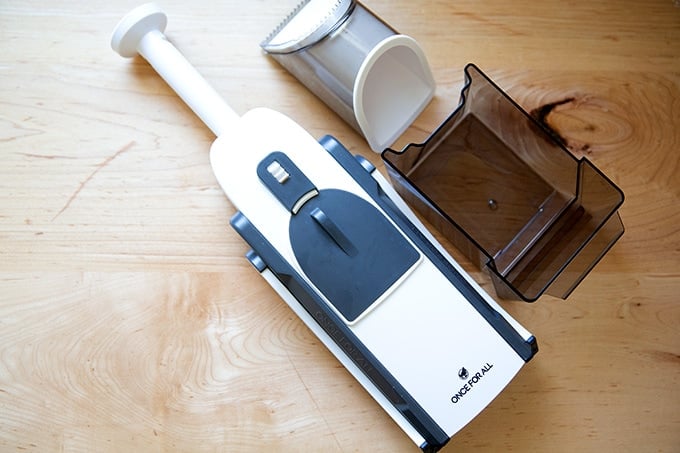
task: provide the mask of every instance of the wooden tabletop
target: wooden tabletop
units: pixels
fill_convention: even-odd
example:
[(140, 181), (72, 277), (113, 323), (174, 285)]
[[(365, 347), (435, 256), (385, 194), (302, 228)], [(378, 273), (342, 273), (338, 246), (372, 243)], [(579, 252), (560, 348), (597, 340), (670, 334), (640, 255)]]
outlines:
[[(411, 442), (289, 309), (243, 257), (248, 247), (227, 224), (235, 210), (219, 188), (209, 165), (208, 150), (214, 137), (141, 58), (125, 60), (110, 50), (109, 36), (118, 19), (138, 3), (132, 0), (2, 0), (0, 8), (0, 451), (189, 451), (193, 452), (236, 451), (418, 451)], [(367, 5), (396, 29), (417, 39), (426, 53), (438, 85), (436, 98), (396, 145), (424, 139), (457, 105), (465, 64), (473, 61), (527, 110), (567, 99), (546, 117), (576, 156), (586, 156), (626, 193), (620, 213), (627, 232), (566, 301), (545, 296), (535, 303), (501, 301), (502, 305), (537, 337), (540, 351), (489, 407), (452, 439), (443, 451), (680, 451), (680, 4), (677, 0), (451, 1), (371, 0)], [(293, 7), (296, 1), (194, 2), (167, 0), (161, 2), (169, 17), (168, 36), (239, 113), (264, 105), (289, 115), (316, 137), (329, 133), (339, 137), (352, 152), (366, 156), (384, 172), (379, 155), (371, 153), (363, 139), (258, 48), (259, 43)], [(465, 268), (493, 294), (488, 278), (452, 249)]]

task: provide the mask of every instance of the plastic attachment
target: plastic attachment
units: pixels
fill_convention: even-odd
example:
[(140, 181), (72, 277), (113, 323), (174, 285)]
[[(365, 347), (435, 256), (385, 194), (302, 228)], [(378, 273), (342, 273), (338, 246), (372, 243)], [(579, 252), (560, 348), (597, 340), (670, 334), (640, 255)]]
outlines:
[(422, 111), (434, 95), (435, 83), (424, 53), (414, 39), (398, 33), (358, 2), (350, 0), (307, 0), (301, 4), (261, 43), (261, 47), (360, 133), (364, 135), (371, 149), (380, 152), (395, 141)]
[(623, 193), (586, 158), (577, 159), (555, 137), (511, 99), (474, 65), (465, 67), (466, 84), (462, 91), (460, 105), (424, 143), (409, 145), (400, 152), (388, 148), (382, 156), (397, 191), (412, 204), (459, 249), (481, 267), (489, 270), (497, 294), (504, 298), (534, 301), (545, 293), (564, 298), (568, 296), (625, 231), (617, 211), (624, 199)]
[(228, 131), (239, 116), (206, 81), (165, 36), (163, 32), (167, 24), (167, 17), (160, 7), (153, 3), (148, 3), (134, 9), (124, 16), (115, 28), (111, 40), (111, 47), (123, 57), (133, 57), (138, 53), (142, 55), (212, 131), (218, 136)]

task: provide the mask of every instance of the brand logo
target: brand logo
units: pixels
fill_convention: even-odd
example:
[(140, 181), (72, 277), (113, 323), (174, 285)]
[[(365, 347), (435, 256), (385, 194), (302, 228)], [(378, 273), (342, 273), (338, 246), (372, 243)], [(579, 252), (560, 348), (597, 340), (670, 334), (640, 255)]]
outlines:
[(461, 368), (458, 372), (458, 377), (462, 380), (468, 380), (451, 398), (451, 402), (456, 405), (463, 397), (473, 390), (486, 374), (487, 374), (493, 369), (493, 364), (486, 363), (479, 371), (472, 376), (465, 367)]
[(343, 333), (333, 322), (327, 315), (320, 311), (317, 311), (315, 317), (320, 326), (326, 331), (326, 333), (334, 339), (336, 343), (354, 362), (358, 366), (369, 376), (371, 376), (374, 370), (370, 362), (365, 356)]

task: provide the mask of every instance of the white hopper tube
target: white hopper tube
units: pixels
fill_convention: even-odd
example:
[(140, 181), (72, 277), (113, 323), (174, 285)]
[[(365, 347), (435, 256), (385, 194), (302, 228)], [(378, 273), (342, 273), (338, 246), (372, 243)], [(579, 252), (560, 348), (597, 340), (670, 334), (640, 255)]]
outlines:
[(434, 96), (435, 82), (424, 52), (413, 38), (399, 33), (356, 0), (304, 0), (261, 44), (262, 48), (348, 123), (364, 136), (373, 151), (380, 152), (394, 143), (424, 109)]
[(134, 57), (137, 52), (143, 56), (181, 98), (218, 137), (228, 131), (240, 117), (206, 81), (167, 38), (163, 33), (167, 24), (167, 16), (155, 3), (148, 3), (133, 9), (120, 21), (114, 30), (111, 40), (111, 47), (123, 57)]

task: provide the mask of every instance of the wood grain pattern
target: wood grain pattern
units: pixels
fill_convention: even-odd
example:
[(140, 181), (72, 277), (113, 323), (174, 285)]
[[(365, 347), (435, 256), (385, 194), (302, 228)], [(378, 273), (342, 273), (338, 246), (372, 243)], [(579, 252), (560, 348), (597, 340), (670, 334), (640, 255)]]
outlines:
[[(248, 248), (227, 225), (234, 210), (217, 185), (207, 158), (213, 137), (142, 59), (122, 60), (108, 46), (109, 35), (117, 20), (138, 2), (6, 0), (0, 3), (0, 428), (1, 451), (193, 451), (416, 451), (415, 447), (258, 276), (242, 257)], [(443, 451), (680, 451), (680, 33), (680, 7), (671, 0), (501, 2), (373, 0), (367, 6), (399, 30), (416, 38), (425, 50), (438, 83), (436, 98), (395, 146), (422, 140), (457, 106), (465, 63), (474, 62), (528, 111), (558, 102), (544, 118), (577, 156), (586, 156), (624, 190), (627, 198), (620, 212), (627, 232), (566, 302), (546, 297), (533, 304), (502, 302), (539, 339), (540, 353), (481, 415), (460, 432)], [(314, 135), (332, 134), (385, 170), (361, 138), (287, 73), (259, 51), (257, 45), (297, 2), (184, 2), (168, 0), (162, 3), (169, 16), (168, 35), (239, 112), (264, 105), (288, 114)], [(452, 249), (453, 253), (490, 292), (489, 280)]]

